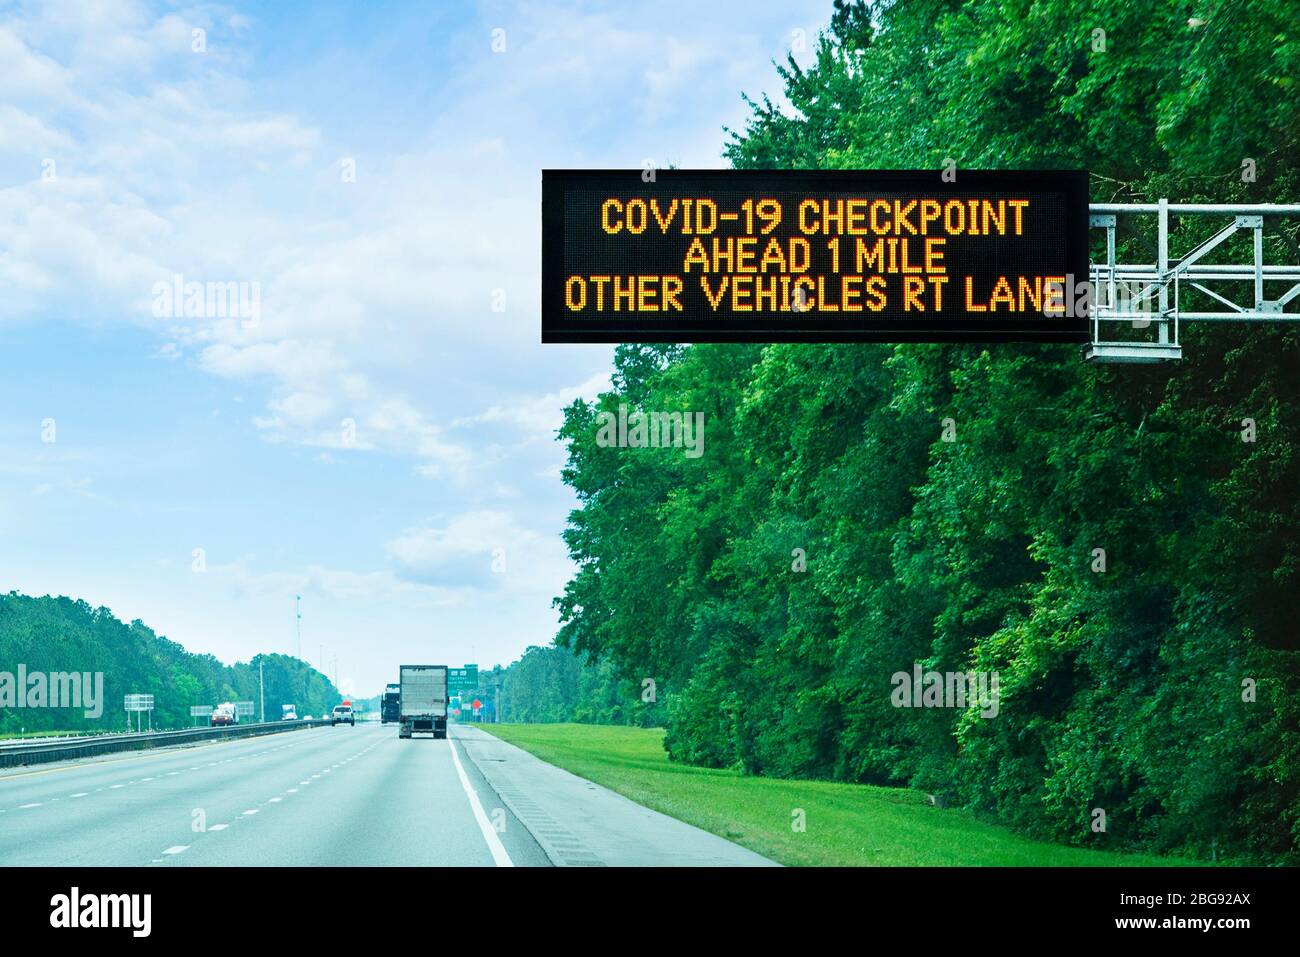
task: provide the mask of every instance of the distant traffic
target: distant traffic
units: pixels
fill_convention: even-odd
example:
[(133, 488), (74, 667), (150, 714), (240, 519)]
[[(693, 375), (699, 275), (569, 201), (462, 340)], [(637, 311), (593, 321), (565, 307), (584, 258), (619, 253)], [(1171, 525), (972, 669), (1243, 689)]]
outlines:
[[(279, 720), (285, 722), (328, 722), (332, 728), (342, 723), (354, 727), (358, 720), (374, 720), (377, 714), (380, 724), (399, 724), (398, 737), (404, 739), (420, 734), (428, 734), (438, 739), (446, 738), (448, 719), (496, 720), (495, 698), (483, 702), (472, 693), (478, 685), (479, 671), (477, 664), (453, 668), (446, 665), (404, 665), (399, 668), (398, 681), (387, 684), (378, 699), (367, 699), (355, 702), (348, 697), (316, 718), (311, 714), (298, 715), (296, 703), (281, 703)], [(256, 721), (253, 701), (236, 702), (226, 701), (213, 706), (194, 706), (190, 712), (197, 720), (206, 716), (211, 727), (235, 726), (246, 720)]]

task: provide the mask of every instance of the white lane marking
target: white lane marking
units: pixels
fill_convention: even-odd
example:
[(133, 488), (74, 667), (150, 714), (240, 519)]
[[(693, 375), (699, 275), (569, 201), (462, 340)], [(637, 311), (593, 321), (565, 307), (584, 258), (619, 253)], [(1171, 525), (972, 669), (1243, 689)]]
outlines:
[(78, 798), (83, 797), (88, 795), (88, 792), (81, 792), (70, 795), (70, 798)]
[(286, 793), (298, 793), (299, 789), (297, 788), (289, 788)]
[(33, 808), (41, 806), (41, 802), (37, 802), (33, 803), (30, 803), (19, 806), (19, 809), (24, 809)]
[(211, 825), (208, 829), (208, 831), (220, 831), (225, 829), (229, 826), (226, 824), (217, 824)]
[(483, 809), (476, 792), (471, 785), (460, 761), (457, 750), (449, 737), (447, 740), (461, 785), (468, 797), (475, 817), (496, 865), (500, 867), (514, 867), (513, 862), (506, 851), (496, 831), (489, 821)]
[(125, 785), (119, 784), (114, 784), (116, 785), (111, 785), (109, 789), (119, 789), (125, 787)]
[(258, 813), (258, 809), (250, 809), (243, 812), (244, 816), (249, 816), (254, 815)]
[(162, 854), (169, 855), (178, 854), (189, 848), (189, 845), (175, 845), (164, 850)]
[(278, 803), (282, 801), (282, 798), (277, 796), (269, 799), (268, 803)]

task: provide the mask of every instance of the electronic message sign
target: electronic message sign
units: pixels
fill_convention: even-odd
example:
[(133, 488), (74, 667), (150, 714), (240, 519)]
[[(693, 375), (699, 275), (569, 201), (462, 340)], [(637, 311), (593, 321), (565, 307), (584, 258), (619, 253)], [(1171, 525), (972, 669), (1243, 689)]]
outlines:
[(656, 171), (652, 179), (640, 171), (547, 171), (543, 171), (542, 342), (1084, 341), (1087, 337), (1088, 211), (1087, 173), (1083, 171), (846, 171)]

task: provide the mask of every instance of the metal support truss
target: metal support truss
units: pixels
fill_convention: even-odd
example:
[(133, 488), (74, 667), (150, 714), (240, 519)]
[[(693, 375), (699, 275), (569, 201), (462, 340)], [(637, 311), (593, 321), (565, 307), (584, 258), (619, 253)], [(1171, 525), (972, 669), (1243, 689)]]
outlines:
[[(1092, 341), (1085, 349), (1085, 359), (1107, 362), (1157, 362), (1181, 358), (1180, 323), (1188, 321), (1242, 322), (1300, 322), (1300, 308), (1288, 308), (1293, 302), (1300, 306), (1300, 265), (1265, 263), (1265, 218), (1300, 217), (1300, 204), (1171, 204), (1163, 198), (1158, 203), (1090, 205), (1090, 227), (1106, 230), (1106, 261), (1090, 266), (1094, 295), (1091, 321)], [(1116, 228), (1121, 216), (1156, 216), (1156, 263), (1116, 263)], [(1227, 222), (1180, 257), (1171, 256), (1169, 228), (1171, 216), (1216, 217)], [(1212, 252), (1240, 232), (1252, 233), (1253, 255), (1251, 263), (1206, 262)], [(1300, 250), (1283, 234), (1283, 239), (1300, 260)]]

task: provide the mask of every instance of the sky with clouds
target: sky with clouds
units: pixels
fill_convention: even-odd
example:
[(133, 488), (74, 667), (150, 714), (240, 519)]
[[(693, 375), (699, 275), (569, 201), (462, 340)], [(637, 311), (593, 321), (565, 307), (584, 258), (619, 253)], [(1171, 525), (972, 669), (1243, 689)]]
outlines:
[[(540, 345), (540, 169), (723, 166), (724, 127), (744, 127), (743, 94), (780, 93), (773, 62), (826, 25), (830, 0), (759, 6), (745, 2), (184, 4), (56, 1), (0, 5), (0, 589), (78, 597), (229, 662), (265, 651), (296, 652), (294, 595), (302, 595), (302, 653), (356, 694), (375, 694), (402, 661), (505, 663), (555, 635), (555, 597), (571, 571), (560, 535), (574, 498), (558, 477), (564, 450), (553, 437), (565, 404), (608, 387), (611, 347)], [(163, 294), (177, 279), (246, 292), (244, 316), (197, 314)]]

